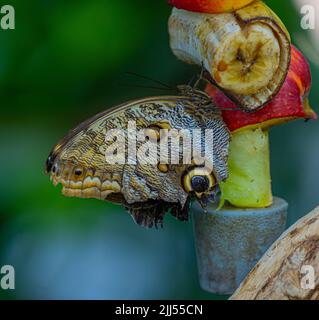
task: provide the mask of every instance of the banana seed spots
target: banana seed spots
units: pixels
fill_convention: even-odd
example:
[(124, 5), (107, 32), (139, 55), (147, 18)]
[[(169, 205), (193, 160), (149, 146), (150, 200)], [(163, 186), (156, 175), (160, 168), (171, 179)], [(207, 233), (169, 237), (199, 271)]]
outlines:
[(236, 59), (241, 62), (244, 62), (245, 60), (244, 55), (241, 49), (240, 48), (237, 52), (237, 54)]

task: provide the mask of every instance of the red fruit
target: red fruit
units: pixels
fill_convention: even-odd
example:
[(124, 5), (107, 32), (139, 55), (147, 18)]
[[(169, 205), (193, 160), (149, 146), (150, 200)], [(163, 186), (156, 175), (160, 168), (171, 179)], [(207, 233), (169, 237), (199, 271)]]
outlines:
[(308, 96), (311, 85), (311, 74), (309, 65), (302, 53), (292, 46), (292, 53), (291, 62), (288, 74), (284, 84), (277, 96), (268, 104), (260, 110), (254, 113), (246, 113), (238, 109), (234, 103), (230, 100), (220, 91), (211, 85), (207, 86), (206, 90), (212, 97), (217, 106), (223, 109), (235, 109), (233, 110), (222, 110), (223, 118), (229, 129), (233, 132), (243, 129), (256, 127), (263, 128), (267, 128), (271, 126), (291, 121), (298, 118), (309, 119), (317, 119), (317, 114), (313, 111), (309, 105)]
[(190, 11), (206, 13), (221, 13), (232, 12), (241, 8), (242, 8), (256, 0), (168, 0), (169, 4), (179, 9), (182, 9)]

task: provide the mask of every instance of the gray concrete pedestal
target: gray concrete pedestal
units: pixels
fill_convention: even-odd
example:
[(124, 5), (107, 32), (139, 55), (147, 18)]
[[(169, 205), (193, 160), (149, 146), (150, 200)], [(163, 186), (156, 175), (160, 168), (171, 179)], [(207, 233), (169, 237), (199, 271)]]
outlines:
[(209, 292), (219, 294), (232, 294), (238, 287), (245, 277), (275, 240), (282, 234), (286, 227), (287, 211), (288, 205), (285, 200), (278, 198), (274, 198), (273, 204), (270, 208), (256, 209), (242, 209), (226, 206), (221, 210), (217, 210), (213, 207), (209, 207), (206, 214), (198, 204), (194, 204), (192, 211), (192, 215), (194, 227), (195, 242), (198, 266), (200, 284), (203, 289)]

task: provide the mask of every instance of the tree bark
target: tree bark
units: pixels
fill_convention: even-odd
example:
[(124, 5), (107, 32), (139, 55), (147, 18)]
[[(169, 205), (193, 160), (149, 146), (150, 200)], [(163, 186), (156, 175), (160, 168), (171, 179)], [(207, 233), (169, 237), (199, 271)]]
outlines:
[(318, 207), (298, 221), (283, 234), (270, 248), (248, 275), (230, 299), (235, 300), (319, 300), (319, 207)]

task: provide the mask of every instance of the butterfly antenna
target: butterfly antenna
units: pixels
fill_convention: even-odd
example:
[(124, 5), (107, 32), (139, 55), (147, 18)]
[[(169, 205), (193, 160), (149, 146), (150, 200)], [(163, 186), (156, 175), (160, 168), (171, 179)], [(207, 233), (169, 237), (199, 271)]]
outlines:
[(125, 72), (126, 74), (141, 78), (142, 79), (150, 81), (154, 83), (156, 83), (167, 89), (171, 90), (175, 90), (177, 89), (173, 88), (170, 86), (158, 80), (156, 80), (152, 78), (142, 75), (132, 72)]
[(188, 84), (188, 86), (193, 87), (192, 84), (194, 81), (196, 76), (194, 74), (189, 81)]

